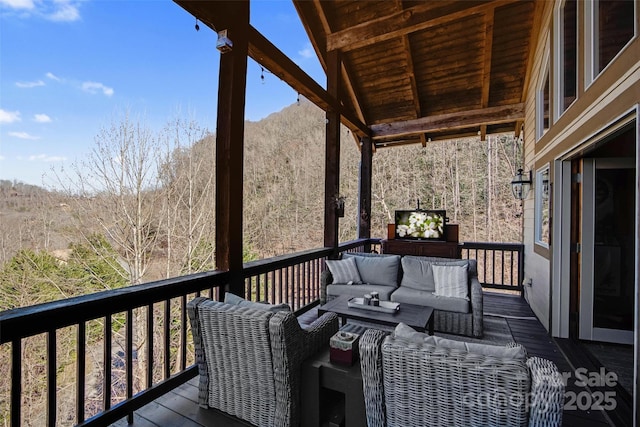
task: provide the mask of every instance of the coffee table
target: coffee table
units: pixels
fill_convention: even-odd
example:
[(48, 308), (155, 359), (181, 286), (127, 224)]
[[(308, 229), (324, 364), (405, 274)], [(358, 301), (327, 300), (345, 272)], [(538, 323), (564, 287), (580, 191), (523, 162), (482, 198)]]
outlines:
[(428, 331), (429, 335), (433, 335), (434, 322), (433, 317), (434, 311), (433, 307), (423, 306), (401, 303), (398, 311), (394, 313), (387, 313), (357, 308), (348, 307), (348, 301), (353, 296), (344, 295), (336, 298), (319, 307), (318, 310), (318, 316), (328, 312), (334, 312), (342, 319), (342, 323), (346, 325), (346, 320), (350, 319), (390, 326), (395, 326), (400, 323), (404, 323), (419, 331)]

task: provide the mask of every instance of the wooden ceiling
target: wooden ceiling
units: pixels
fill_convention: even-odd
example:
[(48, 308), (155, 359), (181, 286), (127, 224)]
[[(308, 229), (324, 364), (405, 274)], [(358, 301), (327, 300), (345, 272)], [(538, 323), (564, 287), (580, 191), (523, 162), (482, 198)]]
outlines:
[[(292, 0), (325, 71), (328, 52), (339, 50), (342, 59), (339, 109), (345, 118), (343, 122), (357, 135), (369, 134), (377, 147), (422, 143), (432, 140), (501, 132), (519, 132), (524, 119), (524, 104), (533, 43), (536, 39), (544, 1), (524, 0), (422, 1)], [(335, 101), (327, 98), (321, 103), (309, 96), (309, 90), (300, 90), (301, 78), (295, 79), (297, 65), (274, 61), (264, 46), (259, 53), (254, 52), (258, 34), (250, 37), (250, 55), (320, 106), (335, 106)], [(175, 1), (207, 24), (207, 8), (215, 8), (215, 2)]]

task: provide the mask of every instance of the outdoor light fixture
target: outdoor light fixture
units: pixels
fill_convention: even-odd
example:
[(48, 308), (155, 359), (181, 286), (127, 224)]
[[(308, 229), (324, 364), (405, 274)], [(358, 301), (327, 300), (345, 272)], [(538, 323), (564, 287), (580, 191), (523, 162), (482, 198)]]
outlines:
[(523, 200), (527, 197), (531, 186), (531, 171), (525, 173), (522, 169), (518, 169), (517, 173), (511, 182), (513, 195), (516, 199)]
[(339, 195), (334, 198), (336, 213), (338, 217), (344, 217), (345, 205), (345, 197)]
[(216, 48), (223, 54), (232, 51), (233, 44), (231, 40), (227, 37), (227, 30), (222, 30), (218, 32), (218, 37), (216, 45)]
[(550, 191), (549, 178), (549, 171), (547, 168), (542, 174), (542, 196), (543, 200), (548, 200), (549, 198)]

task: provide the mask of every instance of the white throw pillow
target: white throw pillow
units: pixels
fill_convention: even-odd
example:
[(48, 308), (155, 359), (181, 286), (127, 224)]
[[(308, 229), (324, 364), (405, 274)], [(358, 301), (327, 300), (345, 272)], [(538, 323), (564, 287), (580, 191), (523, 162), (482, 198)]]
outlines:
[(461, 298), (469, 300), (468, 281), (468, 265), (459, 266), (437, 265), (432, 265), (433, 274), (435, 285), (435, 290), (434, 295), (445, 297)]
[(333, 283), (346, 283), (350, 282), (357, 283), (361, 283), (361, 277), (357, 268), (356, 261), (352, 258), (346, 258), (342, 260), (329, 260), (325, 261), (333, 277)]

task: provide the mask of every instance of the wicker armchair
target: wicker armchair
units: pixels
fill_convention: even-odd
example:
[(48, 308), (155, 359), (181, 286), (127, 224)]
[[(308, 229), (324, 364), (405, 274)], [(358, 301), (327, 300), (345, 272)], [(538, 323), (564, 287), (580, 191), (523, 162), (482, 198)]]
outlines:
[(338, 329), (338, 319), (334, 313), (327, 313), (304, 330), (300, 326), (295, 316), (289, 312), (271, 312), (217, 302), (204, 298), (196, 298), (188, 304), (188, 313), (191, 324), (199, 375), (199, 405), (204, 408), (215, 408), (259, 426), (298, 426), (300, 417), (299, 410), (300, 368), (301, 362), (322, 347)]
[(564, 400), (564, 382), (554, 362), (535, 357), (522, 359), (504, 359), (419, 343), (408, 342), (375, 330), (366, 330), (360, 341), (360, 356), (368, 427), (401, 426), (557, 426), (561, 425)]

